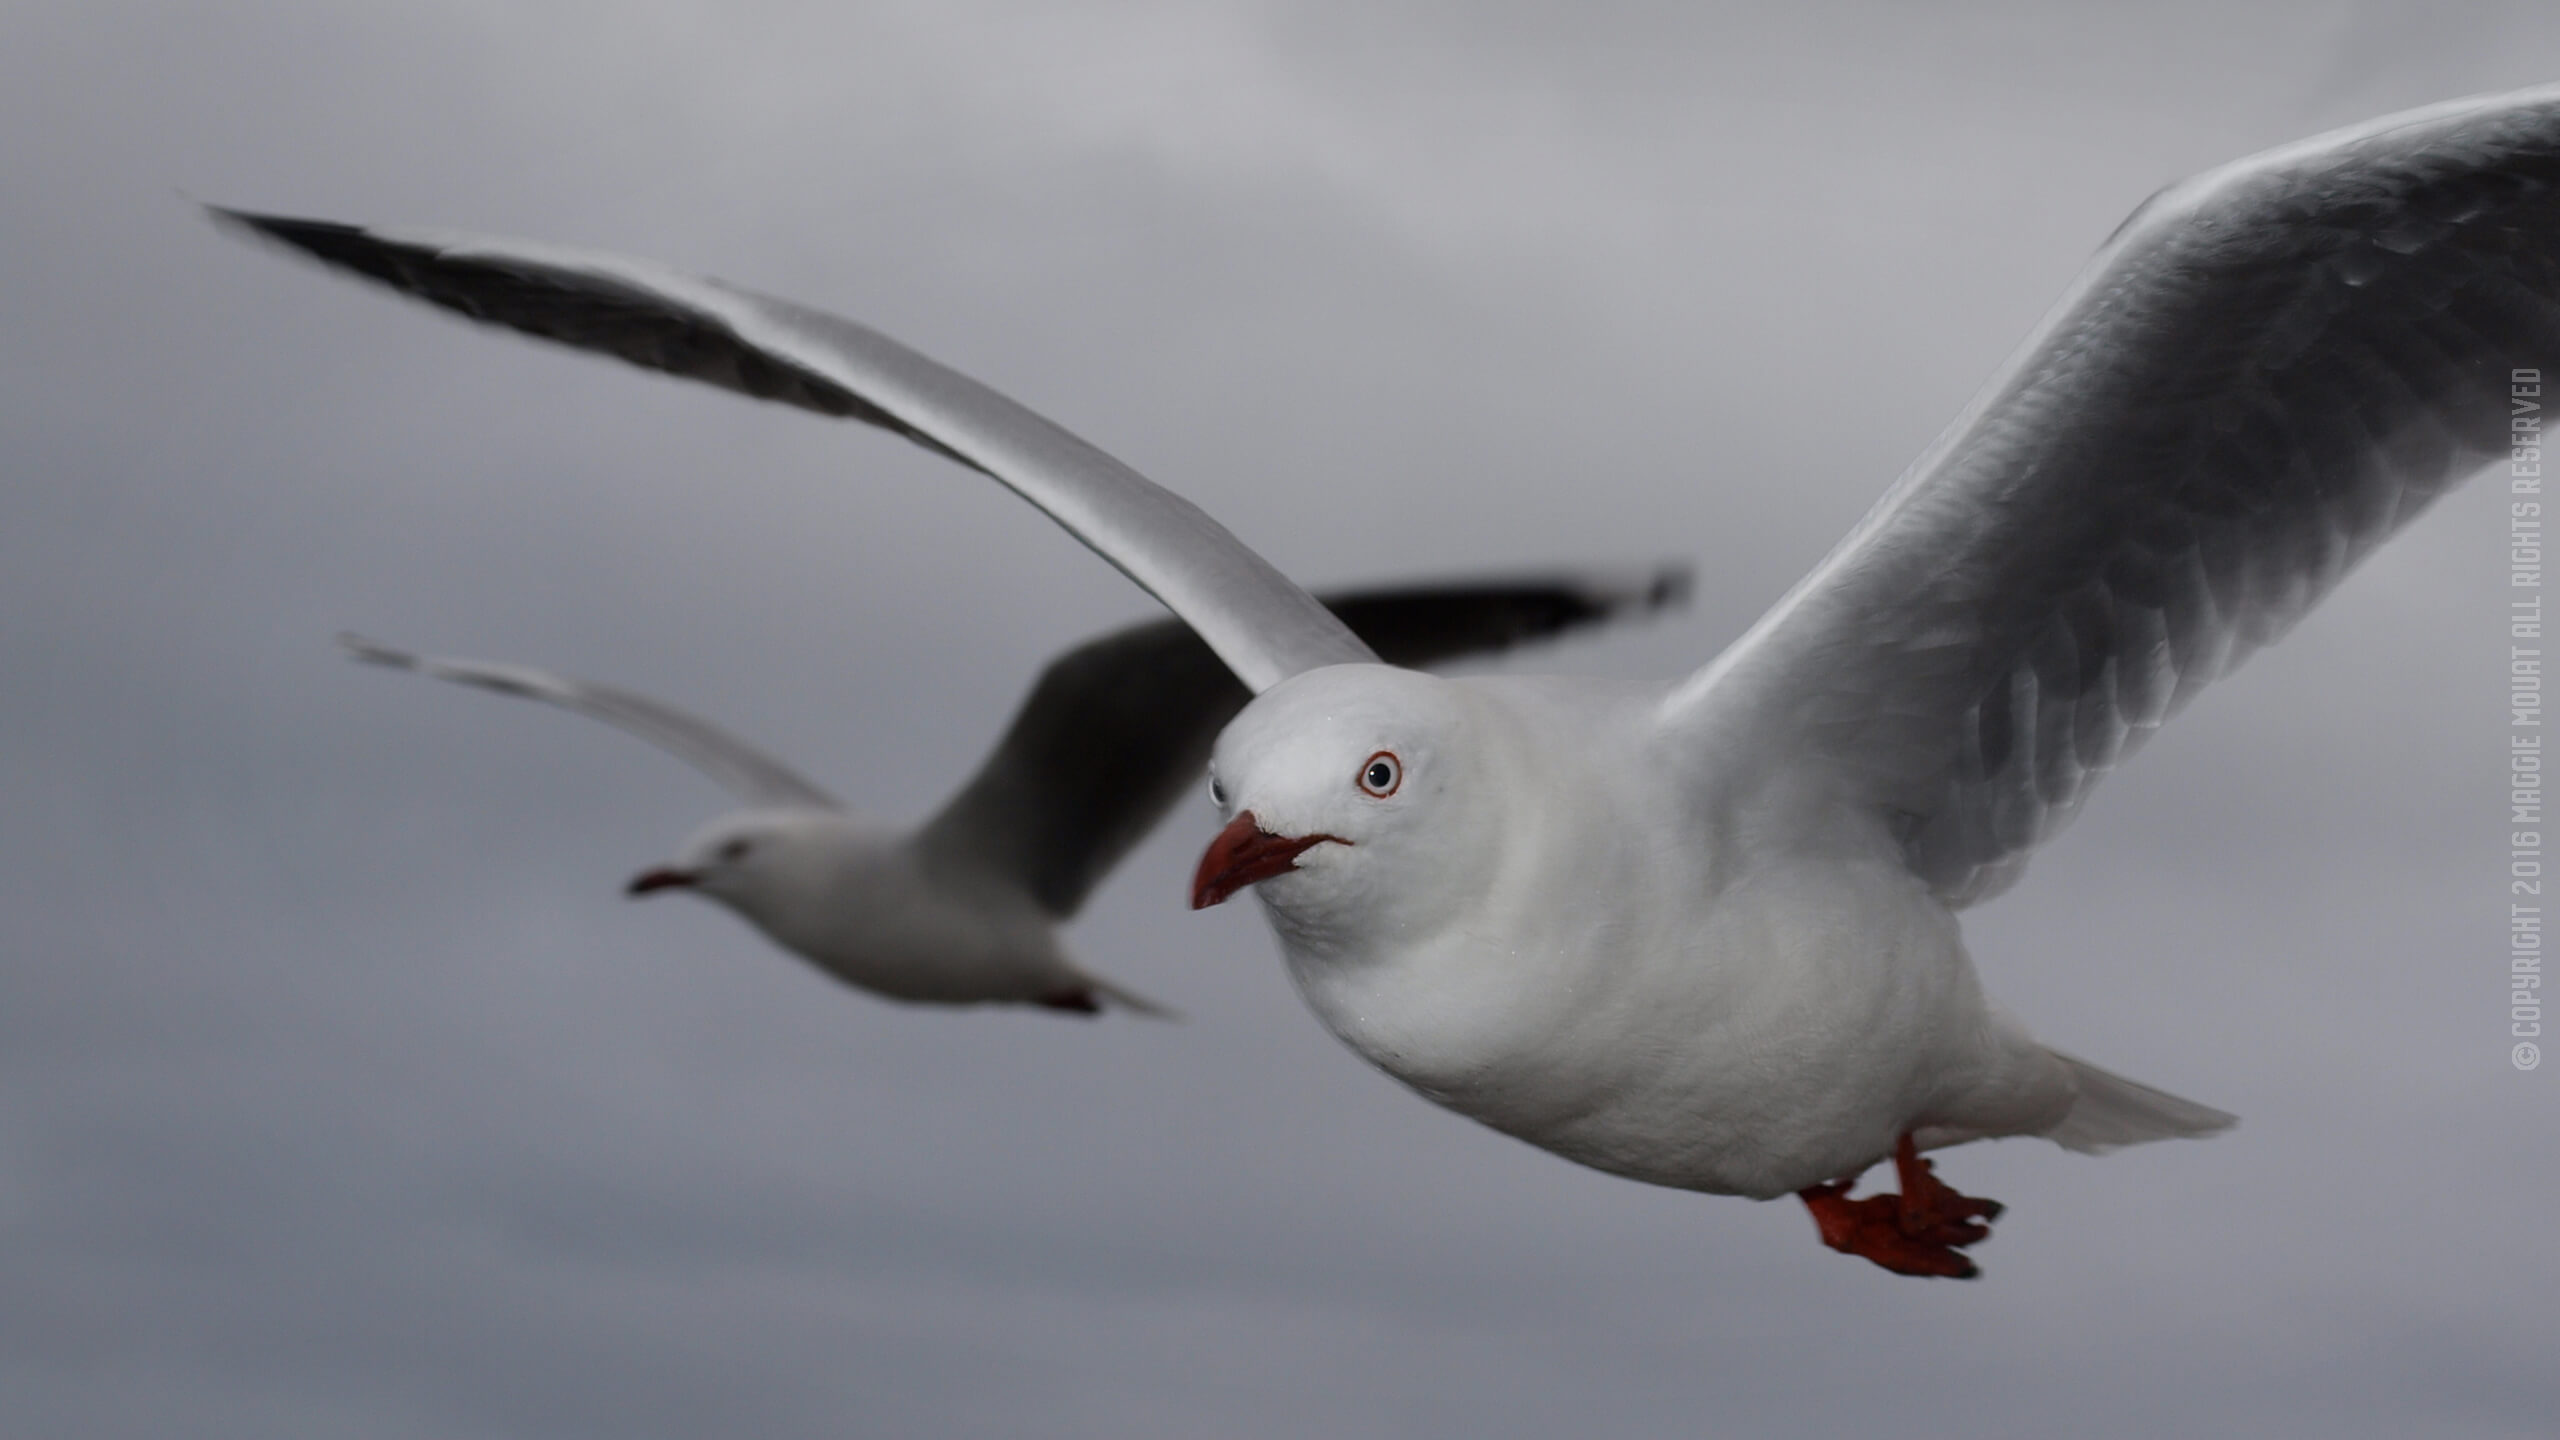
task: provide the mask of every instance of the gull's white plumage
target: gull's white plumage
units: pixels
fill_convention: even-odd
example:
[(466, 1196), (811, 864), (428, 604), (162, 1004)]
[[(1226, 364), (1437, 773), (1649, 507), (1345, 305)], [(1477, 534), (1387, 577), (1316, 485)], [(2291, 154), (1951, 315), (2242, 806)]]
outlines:
[[(1793, 776), (1735, 790), (1703, 815), (1675, 785), (1681, 741), (1651, 721), (1661, 695), (1540, 676), (1448, 680), (1371, 667), (1332, 667), (1293, 678), (1252, 705), (1222, 734), (1211, 772), (1254, 831), (1333, 836), (1257, 882), (1293, 977), (1315, 1012), (1348, 1044), (1435, 1101), (1587, 1165), (1654, 1183), (1767, 1198), (1865, 1168), (1910, 1130), (1927, 1146), (2002, 1134), (2050, 1134), (2083, 1150), (2224, 1128), (2230, 1116), (2167, 1096), (2122, 1112), (2146, 1090), (2044, 1048), (1982, 993), (1947, 906), (1918, 881), (1886, 828), (1848, 808), (1811, 802)], [(1398, 757), (1403, 783), (1382, 801), (1346, 782), (1360, 760), (1383, 750)], [(2065, 1127), (2084, 1085), (2103, 1092), (2118, 1112), (2114, 1128)]]
[[(2243, 160), (2162, 191), (2117, 230), (2027, 343), (1843, 543), (1739, 641), (1685, 682), (1629, 693), (1552, 680), (1430, 680), (1310, 646), (1277, 627), (1267, 567), (1222, 531), (1189, 534), (1182, 593), (1154, 587), (1262, 692), (1220, 738), (1213, 769), (1234, 820), (1202, 862), (1199, 902), (1254, 883), (1312, 1008), (1354, 1049), (1435, 1100), (1573, 1159), (1654, 1183), (1757, 1196), (1803, 1190), (1831, 1242), (1917, 1273), (1958, 1274), (1989, 1210), (1906, 1204), (1898, 1232), (1863, 1235), (1830, 1181), (1896, 1151), (1906, 1190), (1935, 1184), (1908, 1144), (2037, 1133), (2083, 1149), (2220, 1129), (2230, 1118), (2045, 1050), (1980, 992), (1954, 912), (2004, 888), (2108, 773), (2183, 702), (2299, 617), (2363, 554), (2505, 444), (2509, 370), (2560, 361), (2560, 87), (2394, 115)], [(547, 253), (498, 241), (451, 252), (400, 234), (248, 218), (246, 223), (342, 266), (472, 315), (724, 384), (757, 366), (820, 369), (889, 413), (859, 416), (968, 457), (945, 415), (902, 406), (877, 350), (815, 362), (762, 345), (733, 312), (778, 304), (729, 291), (584, 294), (580, 274)], [(1122, 469), (1081, 493), (1110, 516), (1149, 515), (1164, 492)], [(1134, 524), (1068, 523), (1136, 576)], [(1031, 468), (1084, 465), (1081, 441), (1017, 450)]]
[(419, 655), (350, 635), (341, 639), (356, 658), (501, 693), (539, 700), (619, 728), (688, 761), (747, 807), (712, 820), (685, 843), (676, 861), (641, 873), (629, 886), (634, 895), (682, 887), (717, 901), (785, 949), (845, 983), (895, 1000), (944, 1004), (1023, 1003), (1091, 1011), (1099, 998), (1140, 1013), (1167, 1014), (1164, 1008), (1078, 968), (1060, 951), (1054, 922), (1020, 879), (964, 851), (931, 865), (903, 833), (859, 823), (831, 795), (781, 762), (698, 717), (629, 691), (571, 680), (527, 667)]

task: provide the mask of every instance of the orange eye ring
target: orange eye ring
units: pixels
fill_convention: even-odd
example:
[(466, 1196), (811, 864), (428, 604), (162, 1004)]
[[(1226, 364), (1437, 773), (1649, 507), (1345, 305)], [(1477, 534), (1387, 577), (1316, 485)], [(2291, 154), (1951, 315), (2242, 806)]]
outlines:
[(1361, 790), (1374, 798), (1386, 798), (1393, 795), (1400, 787), (1403, 776), (1401, 762), (1393, 752), (1382, 750), (1373, 753), (1363, 764), (1356, 778), (1356, 782)]

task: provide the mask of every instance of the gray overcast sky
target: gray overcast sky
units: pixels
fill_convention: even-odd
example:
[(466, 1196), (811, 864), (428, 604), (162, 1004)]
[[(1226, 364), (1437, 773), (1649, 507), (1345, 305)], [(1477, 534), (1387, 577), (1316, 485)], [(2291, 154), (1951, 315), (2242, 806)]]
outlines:
[(1704, 661), (1819, 555), (1958, 407), (2129, 208), (2174, 176), (2367, 114), (2560, 74), (2560, 15), (2538, 5), (2064, 7), (597, 3), (211, 6), (35, 0), (0, 17), (0, 1394), (14, 1434), (157, 1436), (1912, 1434), (2551, 1434), (2556, 1078), (2509, 1068), (2502, 977), (2502, 495), (2475, 484), (2384, 551), (2288, 641), (2200, 700), (1968, 934), (1991, 985), (2050, 1041), (2244, 1116), (2235, 1135), (2088, 1160), (2024, 1141), (1949, 1156), (1957, 1184), (2011, 1204), (1976, 1286), (1919, 1285), (1820, 1250), (1801, 1209), (1653, 1190), (1582, 1171), (1433, 1109), (1362, 1066), (1301, 1011), (1253, 907), (1180, 908), (1206, 801), (1134, 856), (1070, 936), (1097, 966), (1190, 1012), (1182, 1026), (900, 1009), (831, 988), (707, 906), (617, 896), (720, 801), (666, 758), (575, 719), (346, 665), (332, 631), (555, 666), (701, 708), (885, 817), (925, 812), (970, 768), (1045, 655), (1148, 608), (1126, 582), (997, 488), (884, 437), (472, 330), (217, 236), (179, 198), (608, 245), (845, 311), (1000, 385), (1189, 495), (1308, 582), (1690, 555), (1702, 568), (1694, 609), (1647, 631), (1517, 662), (1605, 674), (1671, 675)]

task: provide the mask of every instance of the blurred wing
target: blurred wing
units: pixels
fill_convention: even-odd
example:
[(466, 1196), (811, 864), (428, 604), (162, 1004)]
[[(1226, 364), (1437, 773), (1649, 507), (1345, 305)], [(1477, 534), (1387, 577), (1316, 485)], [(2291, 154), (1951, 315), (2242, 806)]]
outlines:
[(352, 635), (341, 635), (340, 642), (359, 660), (505, 694), (544, 702), (596, 719), (648, 742), (690, 764), (745, 803), (754, 807), (840, 809), (838, 800), (779, 761), (706, 722), (648, 698), (609, 687), (579, 683), (531, 668), (417, 655)]
[(400, 292), (474, 318), (739, 392), (882, 427), (996, 479), (1037, 506), (1181, 617), (1256, 692), (1304, 669), (1375, 658), (1316, 601), (1192, 504), (1001, 394), (849, 320), (623, 257), (462, 234), (392, 231), (212, 208), (214, 216)]
[(2118, 229), (2023, 348), (1838, 548), (1745, 636), (1666, 701), (1665, 722), (1711, 751), (1807, 763), (1890, 816), (1919, 875), (1955, 904), (1997, 893), (2108, 772), (2195, 692), (2290, 626), (2359, 559), (2455, 482), (2510, 447), (2511, 415), (2539, 417), (2539, 380), (2511, 374), (2560, 360), (2560, 86), (2436, 106), (2346, 129), (2234, 163), (2163, 190)]
[[(1219, 732), (1250, 697), (1195, 634), (1169, 621), (1115, 631), (1068, 652), (1048, 665), (987, 764), (918, 835), (920, 851), (943, 864), (999, 873), (1026, 887), (1052, 914), (1065, 917), (1201, 776)], [(1680, 603), (1689, 591), (1686, 569), (1669, 568), (1624, 580), (1558, 577), (1365, 592), (1326, 597), (1325, 604), (1390, 664), (1415, 666), (1508, 648), (1514, 644)]]

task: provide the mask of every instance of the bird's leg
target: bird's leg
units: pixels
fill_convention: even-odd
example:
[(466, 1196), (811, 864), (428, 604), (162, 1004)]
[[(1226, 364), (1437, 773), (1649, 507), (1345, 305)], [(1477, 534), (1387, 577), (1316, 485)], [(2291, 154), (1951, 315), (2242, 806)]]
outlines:
[(1920, 1157), (1913, 1137), (1906, 1132), (1897, 1142), (1894, 1158), (1900, 1187), (1898, 1223), (1904, 1236), (1945, 1246), (1966, 1246), (1988, 1237), (1990, 1222), (1997, 1219), (2005, 1208), (1998, 1202), (1963, 1195), (1935, 1177), (1932, 1162)]
[(1034, 1002), (1043, 1007), (1059, 1011), (1087, 1015), (1098, 1015), (1103, 1008), (1089, 989), (1077, 988), (1044, 994)]
[(1920, 1159), (1913, 1138), (1906, 1133), (1896, 1142), (1895, 1161), (1902, 1192), (1850, 1199), (1855, 1176), (1805, 1188), (1797, 1194), (1811, 1213), (1823, 1242), (1832, 1249), (1865, 1258), (1895, 1273), (1927, 1277), (1974, 1278), (1978, 1267), (1958, 1250), (1989, 1236), (1989, 1223), (2003, 1208), (1995, 1202), (1964, 1196), (1936, 1179), (1929, 1162)]
[(1899, 1237), (1895, 1197), (1882, 1195), (1853, 1200), (1848, 1193), (1855, 1183), (1855, 1176), (1812, 1186), (1798, 1192), (1798, 1197), (1807, 1205), (1824, 1244), (1843, 1253), (1866, 1256), (1883, 1265), (1888, 1263), (1875, 1252), (1882, 1236)]

